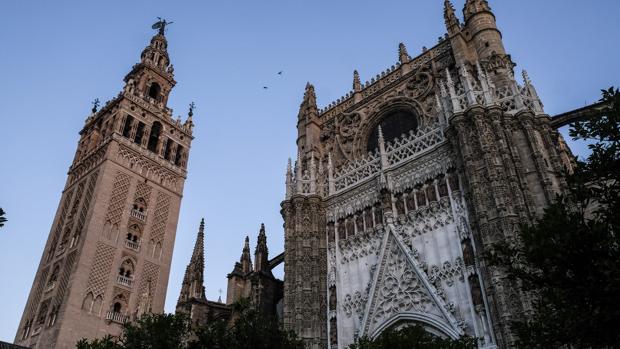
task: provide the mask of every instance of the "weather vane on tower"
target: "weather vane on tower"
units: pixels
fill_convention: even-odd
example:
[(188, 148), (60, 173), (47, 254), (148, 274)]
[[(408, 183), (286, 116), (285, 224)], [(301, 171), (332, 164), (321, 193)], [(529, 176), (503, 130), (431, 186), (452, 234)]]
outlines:
[(165, 20), (167, 19), (162, 19), (161, 17), (157, 17), (158, 19), (158, 21), (152, 25), (152, 29), (158, 29), (160, 35), (164, 35), (165, 27), (168, 25), (172, 24), (174, 22), (169, 22)]

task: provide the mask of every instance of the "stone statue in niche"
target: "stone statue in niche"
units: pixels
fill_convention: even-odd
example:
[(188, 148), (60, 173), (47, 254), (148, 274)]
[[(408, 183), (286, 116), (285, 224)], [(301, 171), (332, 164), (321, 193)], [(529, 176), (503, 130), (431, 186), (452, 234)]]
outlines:
[(337, 125), (338, 133), (337, 137), (338, 143), (344, 155), (348, 160), (352, 160), (353, 150), (354, 152), (353, 146), (355, 137), (358, 132), (361, 121), (361, 117), (359, 113), (342, 113), (337, 118)]

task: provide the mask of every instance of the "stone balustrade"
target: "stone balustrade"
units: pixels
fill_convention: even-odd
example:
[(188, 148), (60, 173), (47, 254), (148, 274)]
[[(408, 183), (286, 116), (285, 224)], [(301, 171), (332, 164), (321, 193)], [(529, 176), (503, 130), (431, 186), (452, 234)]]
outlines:
[(127, 316), (120, 313), (115, 312), (111, 311), (108, 311), (106, 314), (106, 320), (117, 323), (122, 324), (126, 322), (127, 322), (128, 318)]
[(117, 283), (124, 286), (131, 288), (133, 283), (133, 278), (129, 277), (121, 276), (123, 275), (118, 275), (117, 278)]

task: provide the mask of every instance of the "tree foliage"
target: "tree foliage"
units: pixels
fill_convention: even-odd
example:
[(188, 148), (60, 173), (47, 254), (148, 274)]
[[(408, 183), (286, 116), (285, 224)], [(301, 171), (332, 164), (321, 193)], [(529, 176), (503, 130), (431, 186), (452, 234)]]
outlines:
[(573, 139), (587, 140), (592, 154), (584, 161), (579, 161), (573, 174), (567, 176), (568, 190), (547, 208), (542, 218), (534, 225), (522, 228), (517, 244), (505, 242), (496, 245), (487, 257), (490, 263), (503, 267), (511, 278), (516, 279), (523, 289), (534, 296), (533, 314), (525, 320), (516, 321), (512, 325), (518, 337), (518, 346), (525, 348), (615, 348), (620, 342), (620, 304), (618, 297), (620, 286), (620, 92), (616, 89), (603, 90), (603, 101), (608, 107), (587, 120), (571, 124), (570, 135)]
[(77, 343), (77, 349), (181, 349), (186, 348), (185, 343), (189, 338), (190, 330), (189, 321), (184, 315), (162, 314), (146, 314), (135, 322), (129, 322), (123, 325), (122, 331), (121, 335), (117, 338), (108, 335), (100, 339), (95, 339), (90, 341), (83, 339)]
[(3, 227), (5, 222), (7, 222), (7, 219), (5, 217), (5, 212), (1, 207), (0, 210), (0, 227)]
[(123, 325), (122, 332), (118, 338), (106, 337), (89, 341), (84, 339), (77, 343), (77, 349), (251, 349), (304, 349), (303, 342), (296, 337), (294, 333), (283, 330), (277, 320), (262, 316), (244, 300), (234, 305), (233, 316), (235, 320), (233, 324), (223, 320), (213, 321), (204, 326), (192, 327), (188, 318), (183, 315), (162, 314), (152, 315), (145, 315), (135, 322), (130, 322)]
[(231, 326), (228, 326), (226, 321), (222, 320), (213, 322), (206, 326), (198, 329), (196, 333), (198, 339), (190, 345), (190, 349), (304, 349), (304, 343), (292, 332), (283, 330), (277, 320), (278, 319), (263, 316), (248, 304), (247, 298), (242, 300), (234, 304), (233, 312), (234, 322)]
[(349, 346), (349, 349), (472, 349), (476, 348), (476, 339), (465, 337), (456, 340), (440, 338), (427, 332), (423, 327), (417, 325), (415, 326), (406, 327), (396, 331), (390, 330), (383, 332), (380, 336), (373, 340), (366, 337), (357, 340)]

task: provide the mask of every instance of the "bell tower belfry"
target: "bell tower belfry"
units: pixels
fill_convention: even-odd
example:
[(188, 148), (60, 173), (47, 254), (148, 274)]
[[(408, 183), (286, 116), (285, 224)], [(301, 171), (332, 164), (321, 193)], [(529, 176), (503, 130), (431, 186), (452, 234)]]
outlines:
[(173, 67), (168, 54), (165, 34), (166, 20), (160, 20), (153, 27), (158, 30), (142, 53), (140, 60), (126, 76), (124, 90), (98, 110), (96, 104), (81, 130), (76, 152), (68, 173), (68, 177), (14, 342), (32, 348), (74, 348), (77, 340), (119, 334), (122, 324), (150, 312), (163, 312), (180, 205), (186, 176), (189, 151), (192, 140), (194, 104), (190, 105), (188, 117), (183, 123), (179, 117), (175, 118), (167, 104), (170, 93), (175, 84)]

